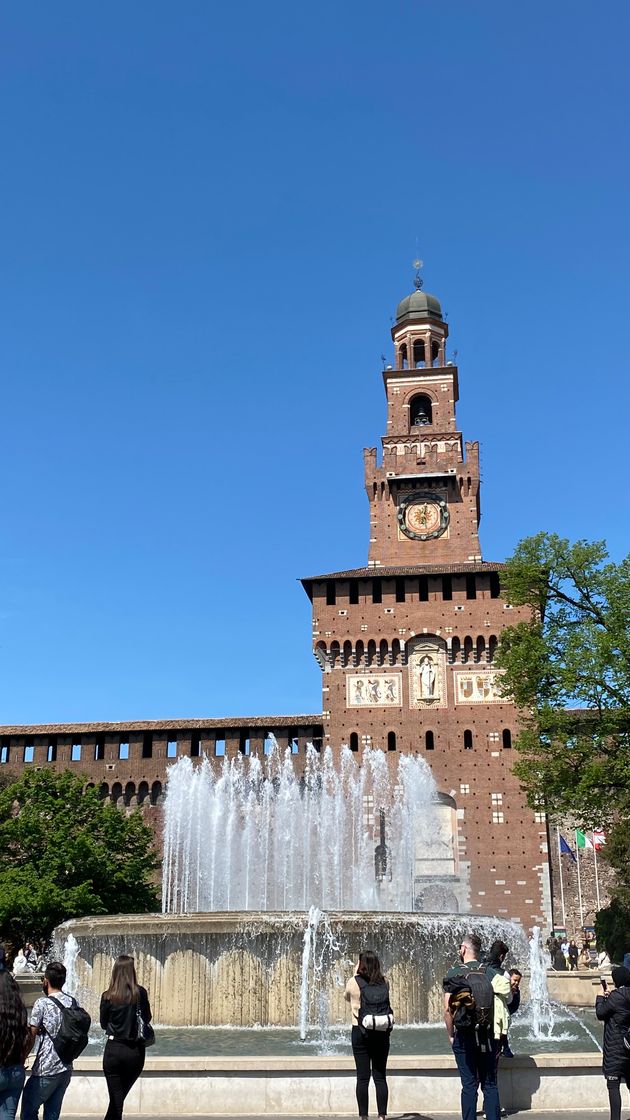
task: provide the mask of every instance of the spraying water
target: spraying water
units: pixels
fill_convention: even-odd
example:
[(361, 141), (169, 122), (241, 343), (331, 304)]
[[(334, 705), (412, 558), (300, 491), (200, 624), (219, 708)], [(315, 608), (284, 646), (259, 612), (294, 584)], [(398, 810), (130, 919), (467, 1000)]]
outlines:
[(62, 961), (66, 970), (66, 979), (64, 988), (67, 993), (74, 996), (77, 992), (79, 984), (76, 963), (78, 957), (80, 953), (80, 945), (72, 933), (65, 939), (63, 950)]
[[(307, 911), (312, 906), (328, 910), (412, 911), (416, 852), (436, 845), (434, 822), (436, 789), (428, 764), (421, 758), (400, 756), (396, 774), (392, 773), (382, 750), (364, 750), (361, 766), (347, 747), (342, 749), (337, 765), (329, 748), (320, 754), (310, 745), (299, 772), (290, 751), (281, 752), (275, 743), (265, 758), (239, 756), (225, 760), (219, 769), (204, 758), (199, 766), (184, 757), (169, 769), (165, 810), (163, 909), (165, 913), (212, 912), (228, 910)], [(375, 876), (375, 844), (381, 819), (386, 821), (384, 850), (379, 850), (379, 874)]]
[(534, 927), (529, 945), (530, 991), (530, 1008), (532, 1028), (532, 1037), (538, 1039), (551, 1037), (553, 1031), (555, 1020), (548, 989), (546, 964), (542, 942), (542, 935), (539, 927)]

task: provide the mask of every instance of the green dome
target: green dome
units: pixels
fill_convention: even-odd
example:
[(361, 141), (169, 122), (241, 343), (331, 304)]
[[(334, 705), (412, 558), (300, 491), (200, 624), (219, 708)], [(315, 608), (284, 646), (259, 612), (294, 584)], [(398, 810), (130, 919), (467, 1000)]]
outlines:
[(398, 305), (396, 315), (396, 323), (402, 323), (405, 319), (424, 320), (430, 318), (443, 320), (440, 302), (436, 297), (421, 290), (416, 290), (403, 299)]

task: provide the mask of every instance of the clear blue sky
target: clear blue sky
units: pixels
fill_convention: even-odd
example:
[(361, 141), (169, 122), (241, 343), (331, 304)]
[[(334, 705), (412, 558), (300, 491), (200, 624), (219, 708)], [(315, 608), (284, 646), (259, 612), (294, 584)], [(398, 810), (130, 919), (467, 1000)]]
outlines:
[(219, 4), (207, 0), (25, 3), (4, 8), (0, 64), (2, 130), (0, 318), (3, 423), (0, 609), (0, 723), (321, 711), (320, 673), (310, 651), (310, 606), (296, 577), (366, 563), (368, 528), (361, 450), (379, 442), (385, 423), (380, 354), (390, 354), (390, 315), (410, 287), (417, 239), (426, 283), (446, 308), (460, 368), (460, 426), (483, 446), (482, 543), (486, 559), (503, 559), (521, 536), (547, 528), (569, 536), (606, 537), (616, 559), (628, 552), (628, 403), (629, 188), (627, 126), (630, 11), (626, 2), (466, 0), (361, 0)]

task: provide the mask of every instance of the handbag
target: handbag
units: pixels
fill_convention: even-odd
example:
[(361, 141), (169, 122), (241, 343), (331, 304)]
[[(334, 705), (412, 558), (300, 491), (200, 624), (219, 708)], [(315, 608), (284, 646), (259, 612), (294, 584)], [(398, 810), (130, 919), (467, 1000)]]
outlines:
[(146, 1048), (155, 1044), (155, 1033), (151, 1024), (145, 1022), (139, 1006), (138, 1005), (136, 1010), (137, 1028), (137, 1039)]

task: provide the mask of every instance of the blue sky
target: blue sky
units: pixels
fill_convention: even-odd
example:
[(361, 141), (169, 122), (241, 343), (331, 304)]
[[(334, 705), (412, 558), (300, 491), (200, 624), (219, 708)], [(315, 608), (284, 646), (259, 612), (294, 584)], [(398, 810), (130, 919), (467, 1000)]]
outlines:
[(615, 559), (627, 553), (629, 179), (627, 137), (629, 10), (627, 4), (470, 2), (254, 3), (27, 3), (5, 10), (0, 62), (2, 132), (0, 322), (4, 420), (0, 597), (0, 723), (319, 711), (320, 673), (311, 653), (309, 604), (296, 577), (366, 563), (368, 528), (361, 450), (379, 442), (385, 423), (380, 354), (390, 354), (390, 316), (411, 287), (418, 244), (427, 288), (442, 300), (460, 370), (459, 426), (482, 446), (482, 545), (486, 559), (503, 559), (522, 536), (547, 528), (571, 537), (607, 538)]

